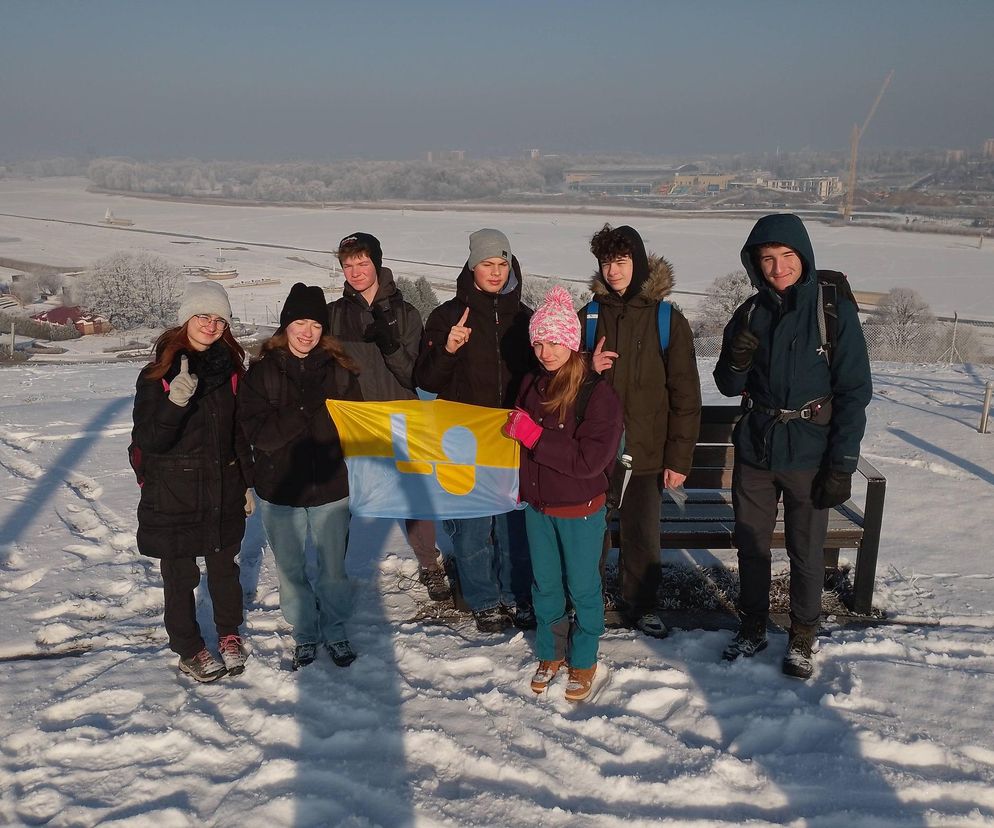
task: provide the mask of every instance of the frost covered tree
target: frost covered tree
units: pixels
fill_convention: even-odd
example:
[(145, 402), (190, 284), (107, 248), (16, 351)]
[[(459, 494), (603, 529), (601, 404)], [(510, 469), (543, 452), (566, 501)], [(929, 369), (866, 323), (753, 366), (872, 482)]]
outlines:
[(705, 297), (696, 315), (696, 336), (719, 336), (736, 309), (755, 291), (744, 269), (739, 269), (716, 278), (707, 289)]
[(937, 356), (933, 352), (937, 344), (936, 321), (926, 301), (912, 289), (899, 287), (888, 292), (878, 304), (878, 313), (872, 323), (864, 327), (872, 357), (878, 359), (900, 361), (919, 361)]
[(39, 281), (37, 276), (30, 274), (25, 275), (21, 275), (11, 284), (10, 293), (20, 301), (24, 306), (35, 302), (39, 297)]
[(415, 281), (401, 276), (395, 280), (397, 287), (401, 292), (405, 300), (415, 307), (424, 322), (428, 316), (439, 304), (439, 300), (427, 277), (421, 276)]
[(163, 258), (144, 252), (119, 251), (95, 263), (82, 280), (81, 303), (87, 310), (107, 317), (116, 328), (127, 329), (143, 326), (164, 327), (173, 325), (185, 284), (185, 280), (178, 267)]

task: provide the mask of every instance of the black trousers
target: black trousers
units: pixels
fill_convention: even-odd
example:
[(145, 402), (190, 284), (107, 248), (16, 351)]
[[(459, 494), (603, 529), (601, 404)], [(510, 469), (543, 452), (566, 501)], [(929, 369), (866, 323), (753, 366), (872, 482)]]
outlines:
[[(201, 582), (201, 571), (196, 558), (161, 559), (160, 568), (163, 581), (165, 602), (164, 621), (171, 650), (183, 658), (190, 658), (205, 647), (196, 615), (195, 589)], [(207, 573), (207, 583), (213, 606), (213, 617), (219, 638), (231, 634), (236, 634), (243, 621), (243, 601), (239, 567), (235, 560), (240, 548), (236, 545), (204, 557)]]
[(736, 462), (734, 467), (732, 495), (735, 514), (735, 542), (738, 552), (740, 583), (739, 609), (743, 616), (765, 619), (769, 614), (771, 577), (771, 544), (777, 518), (778, 504), (782, 497), (784, 510), (785, 543), (790, 565), (790, 616), (792, 624), (810, 626), (818, 625), (821, 612), (821, 597), (824, 581), (824, 546), (830, 509), (815, 509), (811, 499), (812, 483), (818, 470), (767, 471)]
[(619, 575), (622, 598), (633, 621), (656, 607), (656, 599), (661, 577), (660, 548), (660, 518), (661, 494), (659, 473), (631, 475), (620, 511)]

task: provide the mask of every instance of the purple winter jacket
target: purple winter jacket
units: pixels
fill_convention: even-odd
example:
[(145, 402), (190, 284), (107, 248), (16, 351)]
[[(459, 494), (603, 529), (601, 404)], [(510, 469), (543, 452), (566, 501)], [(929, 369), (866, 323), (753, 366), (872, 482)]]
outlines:
[(620, 398), (608, 382), (596, 381), (587, 404), (583, 422), (577, 425), (574, 405), (566, 413), (565, 422), (559, 424), (555, 414), (545, 414), (541, 406), (546, 388), (551, 378), (547, 372), (537, 371), (526, 378), (518, 403), (544, 430), (533, 450), (521, 446), (519, 488), (521, 500), (540, 510), (546, 507), (568, 506), (586, 503), (607, 491), (611, 473), (615, 463), (623, 427), (623, 413)]

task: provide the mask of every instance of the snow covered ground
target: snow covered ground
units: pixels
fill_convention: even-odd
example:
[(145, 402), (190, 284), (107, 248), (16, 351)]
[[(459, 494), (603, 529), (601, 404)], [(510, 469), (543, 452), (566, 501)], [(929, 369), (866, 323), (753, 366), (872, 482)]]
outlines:
[[(565, 702), (561, 683), (539, 700), (527, 688), (533, 662), (531, 633), (485, 639), (467, 622), (439, 625), (411, 622), (424, 598), (413, 560), (395, 523), (354, 521), (348, 563), (358, 599), (352, 637), (361, 657), (344, 670), (325, 659), (298, 673), (288, 672), (289, 636), (279, 610), (274, 568), (258, 519), (250, 521), (241, 557), (252, 659), (244, 676), (201, 687), (178, 675), (161, 626), (162, 595), (156, 566), (135, 549), (137, 488), (126, 460), (136, 363), (38, 365), (34, 361), (0, 370), (0, 825), (191, 825), (482, 826), (761, 825), (852, 826), (994, 825), (994, 597), (990, 545), (994, 532), (994, 436), (976, 433), (983, 390), (994, 369), (874, 365), (875, 390), (863, 451), (889, 479), (875, 602), (894, 622), (858, 629), (827, 621), (814, 678), (805, 684), (781, 676), (782, 634), (752, 662), (720, 663), (726, 633), (679, 629), (663, 642), (621, 630), (606, 634), (601, 653), (612, 680), (596, 700), (576, 708)], [(21, 182), (0, 180), (0, 212), (34, 218), (0, 217), (0, 258), (80, 266), (117, 249), (142, 246), (187, 265), (214, 263), (218, 238), (243, 279), (277, 278), (278, 286), (230, 288), (236, 313), (264, 323), (294, 280), (340, 288), (328, 275), (336, 240), (359, 227), (381, 235), (397, 274), (451, 281), (465, 257), (467, 233), (484, 225), (505, 228), (528, 271), (583, 280), (592, 269), (586, 242), (603, 217), (197, 206), (86, 194), (79, 180)], [(821, 264), (847, 270), (866, 289), (913, 286), (939, 310), (994, 318), (994, 244), (977, 251), (964, 239), (811, 225)], [(698, 290), (734, 267), (749, 221), (633, 219), (653, 247), (673, 259), (681, 289)], [(107, 208), (160, 235), (99, 227)], [(706, 400), (719, 401), (702, 363)], [(209, 603), (200, 604), (202, 620), (211, 629)]]
[[(360, 229), (377, 235), (383, 243), (386, 261), (398, 276), (425, 276), (440, 286), (452, 281), (467, 257), (469, 232), (492, 225), (504, 229), (526, 273), (545, 275), (586, 284), (594, 268), (588, 240), (606, 218), (600, 213), (507, 213), (221, 206), (169, 202), (85, 192), (85, 179), (1, 180), (0, 185), (0, 257), (81, 268), (119, 249), (142, 248), (167, 257), (179, 265), (215, 267), (220, 246), (225, 266), (238, 269), (239, 279), (225, 282), (235, 314), (250, 322), (271, 323), (277, 320), (279, 304), (295, 281), (302, 280), (338, 292), (343, 284), (340, 272), (330, 276), (337, 242), (345, 235)], [(894, 287), (912, 287), (927, 300), (935, 313), (994, 320), (994, 243), (978, 249), (975, 238), (894, 232), (881, 229), (837, 226), (808, 222), (819, 266), (846, 271), (857, 290), (886, 292)], [(677, 301), (689, 310), (698, 298), (680, 291), (703, 292), (715, 278), (740, 267), (739, 252), (753, 222), (735, 219), (626, 216), (619, 212), (608, 217), (612, 224), (630, 223), (639, 229), (650, 249), (667, 257), (675, 268)], [(101, 224), (107, 209), (134, 222), (133, 228), (116, 228)], [(256, 286), (247, 283), (272, 278), (279, 284)]]
[[(576, 708), (564, 700), (561, 682), (543, 699), (527, 687), (533, 662), (531, 633), (484, 639), (467, 621), (448, 626), (410, 623), (424, 595), (396, 524), (355, 521), (347, 560), (358, 598), (352, 637), (361, 656), (348, 670), (325, 658), (296, 674), (287, 670), (290, 639), (280, 613), (274, 567), (257, 519), (250, 522), (241, 557), (252, 658), (244, 675), (204, 687), (178, 675), (161, 626), (162, 595), (156, 567), (135, 549), (137, 487), (125, 461), (135, 364), (35, 366), (30, 363), (0, 371), (0, 824), (98, 825), (575, 826), (688, 825), (937, 826), (994, 824), (994, 639), (994, 595), (989, 541), (994, 534), (994, 435), (976, 433), (983, 387), (993, 370), (877, 365), (865, 452), (889, 479), (876, 601), (896, 622), (859, 629), (826, 622), (814, 678), (805, 683), (785, 678), (778, 669), (785, 636), (774, 635), (769, 649), (751, 662), (721, 663), (727, 633), (677, 629), (663, 642), (625, 631), (609, 631), (600, 650), (612, 680), (596, 700)], [(200, 605), (208, 629), (209, 604)]]

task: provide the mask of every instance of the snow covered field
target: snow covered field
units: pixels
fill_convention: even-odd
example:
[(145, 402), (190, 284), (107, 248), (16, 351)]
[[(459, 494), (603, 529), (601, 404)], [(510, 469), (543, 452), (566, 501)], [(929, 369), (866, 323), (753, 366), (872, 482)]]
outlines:
[[(248, 321), (273, 322), (279, 314), (277, 304), (298, 279), (337, 292), (342, 286), (342, 275), (329, 276), (338, 239), (359, 229), (376, 234), (384, 244), (385, 260), (398, 276), (426, 276), (435, 284), (452, 281), (468, 255), (468, 234), (479, 227), (495, 226), (505, 231), (526, 272), (587, 283), (595, 265), (588, 247), (590, 235), (605, 221), (601, 214), (507, 213), (216, 206), (169, 202), (87, 193), (84, 179), (27, 180), (0, 180), (0, 257), (81, 268), (121, 248), (142, 248), (165, 256), (182, 266), (214, 266), (221, 246), (225, 265), (239, 269), (239, 279), (227, 283), (235, 313)], [(847, 272), (857, 290), (885, 292), (896, 286), (912, 287), (928, 301), (935, 313), (994, 320), (994, 243), (977, 250), (975, 238), (895, 232), (878, 229), (808, 223), (819, 265)], [(677, 299), (688, 310), (697, 300), (678, 291), (703, 292), (714, 278), (739, 267), (739, 252), (753, 222), (715, 218), (649, 218), (611, 214), (611, 224), (630, 223), (640, 230), (650, 249), (667, 257), (675, 267)], [(100, 225), (108, 208), (118, 217), (133, 220), (131, 229)], [(252, 287), (241, 283), (272, 278), (279, 285)]]
[(575, 708), (563, 699), (561, 683), (544, 699), (535, 699), (527, 684), (533, 664), (531, 634), (483, 639), (468, 622), (445, 627), (408, 623), (424, 596), (396, 524), (355, 521), (347, 561), (358, 595), (353, 638), (361, 657), (344, 670), (324, 659), (297, 674), (288, 671), (289, 636), (280, 614), (274, 568), (257, 519), (250, 522), (242, 554), (251, 660), (244, 676), (201, 687), (178, 675), (161, 626), (161, 592), (155, 564), (138, 556), (134, 542), (137, 489), (125, 459), (136, 365), (33, 366), (29, 364), (0, 371), (0, 824), (101, 825), (579, 826), (681, 825), (936, 826), (994, 824), (994, 639), (994, 598), (989, 539), (994, 535), (994, 436), (975, 431), (986, 371), (877, 365), (865, 452), (889, 479), (876, 601), (896, 622), (859, 630), (827, 623), (814, 678), (802, 684), (779, 673), (784, 635), (752, 662), (720, 663), (726, 633), (688, 630), (660, 642), (626, 631), (608, 632), (601, 657), (613, 678), (596, 701)]
[[(425, 595), (396, 524), (354, 521), (348, 563), (358, 599), (352, 638), (361, 656), (348, 670), (326, 659), (296, 674), (288, 671), (290, 639), (280, 613), (274, 567), (258, 519), (250, 521), (241, 557), (251, 658), (245, 675), (202, 687), (178, 675), (161, 626), (162, 595), (156, 566), (135, 550), (137, 489), (126, 459), (136, 364), (28, 364), (0, 370), (0, 824), (176, 826), (571, 826), (692, 825), (917, 826), (994, 825), (994, 566), (994, 435), (976, 433), (984, 383), (994, 378), (994, 368), (874, 365), (875, 390), (863, 452), (889, 478), (875, 602), (893, 622), (859, 629), (826, 622), (814, 679), (802, 684), (779, 673), (785, 635), (752, 662), (720, 663), (727, 633), (677, 629), (663, 642), (625, 631), (609, 631), (600, 650), (612, 680), (596, 700), (576, 708), (563, 700), (561, 683), (540, 700), (527, 687), (533, 663), (531, 634), (484, 639), (467, 621), (449, 626), (410, 623)], [(593, 263), (585, 245), (600, 217), (194, 206), (86, 194), (80, 181), (0, 181), (0, 211), (36, 219), (0, 217), (0, 257), (80, 266), (117, 249), (142, 246), (185, 264), (212, 265), (218, 243), (188, 239), (191, 234), (239, 242), (248, 249), (223, 253), (246, 280), (273, 277), (280, 286), (230, 289), (235, 312), (261, 322), (297, 279), (338, 289), (327, 277), (336, 240), (359, 227), (381, 235), (389, 258), (461, 265), (468, 232), (484, 225), (505, 228), (527, 271), (585, 280)], [(845, 269), (865, 289), (913, 286), (938, 310), (994, 318), (994, 244), (977, 251), (965, 239), (810, 225), (821, 265)], [(749, 221), (633, 219), (653, 247), (673, 259), (681, 289), (698, 290), (734, 267)], [(457, 269), (390, 262), (399, 274), (451, 281)], [(107, 207), (157, 235), (99, 227)], [(720, 401), (702, 364), (706, 401)]]

